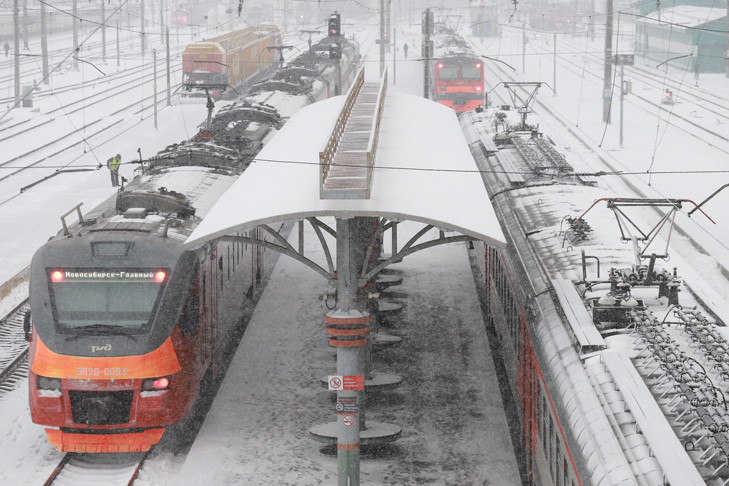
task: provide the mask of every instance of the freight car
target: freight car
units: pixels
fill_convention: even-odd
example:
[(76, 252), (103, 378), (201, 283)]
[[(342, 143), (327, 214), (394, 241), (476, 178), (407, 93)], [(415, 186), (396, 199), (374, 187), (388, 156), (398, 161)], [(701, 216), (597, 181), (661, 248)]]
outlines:
[[(179, 421), (191, 410), (204, 379), (218, 363), (219, 354), (229, 347), (229, 336), (240, 332), (242, 308), (252, 305), (273, 265), (276, 252), (266, 254), (261, 247), (234, 242), (221, 242), (186, 252), (181, 245), (221, 195), (295, 109), (323, 96), (335, 70), (332, 63), (321, 55), (307, 58), (311, 78), (303, 74), (285, 79), (288, 92), (260, 86), (255, 93), (224, 109), (191, 140), (173, 145), (141, 163), (137, 175), (114, 196), (85, 215), (77, 208), (78, 221), (71, 225), (63, 221), (63, 230), (40, 248), (33, 257), (30, 274), (31, 314), (26, 331), (30, 341), (29, 364), (29, 401), (32, 420), (45, 427), (49, 441), (60, 450), (74, 452), (127, 452), (147, 450), (159, 441), (166, 427)], [(356, 44), (344, 52), (357, 56)]]
[(237, 89), (245, 83), (249, 85), (267, 75), (278, 65), (279, 55), (275, 48), (281, 46), (281, 33), (276, 25), (267, 23), (233, 32), (203, 41), (188, 44), (182, 53), (183, 86), (191, 95), (205, 96), (205, 91), (214, 96), (218, 96), (229, 87)]

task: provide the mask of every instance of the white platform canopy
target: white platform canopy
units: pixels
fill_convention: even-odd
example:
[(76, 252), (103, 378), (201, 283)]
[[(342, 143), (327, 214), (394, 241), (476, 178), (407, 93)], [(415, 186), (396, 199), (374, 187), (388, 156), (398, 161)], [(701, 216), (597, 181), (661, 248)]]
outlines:
[(323, 217), (351, 218), (356, 217), (378, 217), (393, 221), (417, 221), (443, 230), (454, 231), (497, 247), (505, 246), (505, 239), (457, 119), (455, 112), (430, 100), (401, 93), (388, 93), (385, 103), (370, 199), (319, 199), (319, 152), (325, 145), (345, 98), (340, 96), (311, 105), (298, 111), (260, 153), (254, 162), (219, 200), (206, 217), (185, 243), (186, 248), (196, 248), (213, 239), (265, 224)]

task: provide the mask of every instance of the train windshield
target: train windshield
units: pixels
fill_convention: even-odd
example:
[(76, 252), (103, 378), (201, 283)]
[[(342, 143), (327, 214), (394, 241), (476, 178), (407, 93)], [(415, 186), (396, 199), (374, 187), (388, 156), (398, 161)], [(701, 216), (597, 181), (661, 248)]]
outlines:
[(480, 69), (476, 67), (469, 67), (463, 66), (461, 70), (461, 75), (463, 80), (468, 81), (476, 81), (481, 79), (482, 75)]
[(55, 323), (59, 332), (80, 333), (110, 332), (129, 333), (144, 332), (150, 324), (169, 272), (164, 269), (50, 269), (49, 274), (50, 295)]
[(438, 74), (438, 79), (444, 81), (449, 81), (458, 80), (458, 74), (459, 68), (456, 64), (456, 66), (444, 66), (439, 69)]

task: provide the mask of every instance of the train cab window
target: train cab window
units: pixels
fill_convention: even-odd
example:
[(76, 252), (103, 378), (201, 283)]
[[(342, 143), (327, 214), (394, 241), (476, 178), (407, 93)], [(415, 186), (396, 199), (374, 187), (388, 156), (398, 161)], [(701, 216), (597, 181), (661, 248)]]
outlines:
[(482, 78), (482, 74), (481, 69), (475, 66), (471, 67), (463, 66), (461, 69), (461, 74), (462, 80), (467, 81), (477, 81)]
[(169, 274), (168, 269), (49, 269), (48, 274), (49, 290), (54, 320), (59, 332), (72, 334), (116, 331), (120, 333), (143, 332), (150, 324)]
[(444, 81), (451, 81), (458, 80), (459, 72), (458, 66), (444, 66), (438, 69), (438, 79)]
[(99, 241), (100, 242), (91, 242), (92, 255), (99, 257), (126, 257), (134, 243), (130, 242)]

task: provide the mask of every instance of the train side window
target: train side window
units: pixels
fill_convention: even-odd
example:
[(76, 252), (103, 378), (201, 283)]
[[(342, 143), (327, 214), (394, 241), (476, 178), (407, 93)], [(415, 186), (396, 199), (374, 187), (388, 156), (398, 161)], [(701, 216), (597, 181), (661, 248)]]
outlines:
[(561, 442), (559, 437), (555, 437), (556, 446), (555, 447), (555, 484), (559, 485), (561, 482)]
[(201, 286), (201, 290), (200, 295), (201, 293), (200, 305), (202, 306), (203, 314), (205, 314), (207, 310), (206, 291), (206, 273), (204, 270), (201, 274), (199, 281)]
[(218, 267), (220, 278), (220, 288), (224, 287), (223, 286), (224, 281), (223, 274), (223, 257), (221, 256), (218, 261)]
[(180, 319), (180, 327), (183, 335), (191, 334), (195, 334), (199, 326), (200, 310), (200, 305), (199, 286), (197, 283), (193, 288), (184, 306)]
[(547, 459), (549, 463), (550, 467), (550, 472), (553, 480), (554, 478), (554, 461), (552, 460), (553, 454), (553, 450), (552, 445), (553, 443), (552, 438), (554, 434), (554, 427), (553, 420), (551, 414), (549, 414), (549, 430), (547, 448)]
[(563, 461), (564, 481), (564, 483), (563, 481), (564, 486), (568, 486), (569, 479), (568, 478), (569, 471), (566, 456), (563, 460)]
[(545, 450), (545, 454), (548, 450), (548, 446), (547, 443), (548, 439), (547, 422), (548, 411), (546, 397), (542, 390), (541, 394), (543, 406), (542, 407), (542, 425), (543, 429), (542, 434), (543, 449)]

